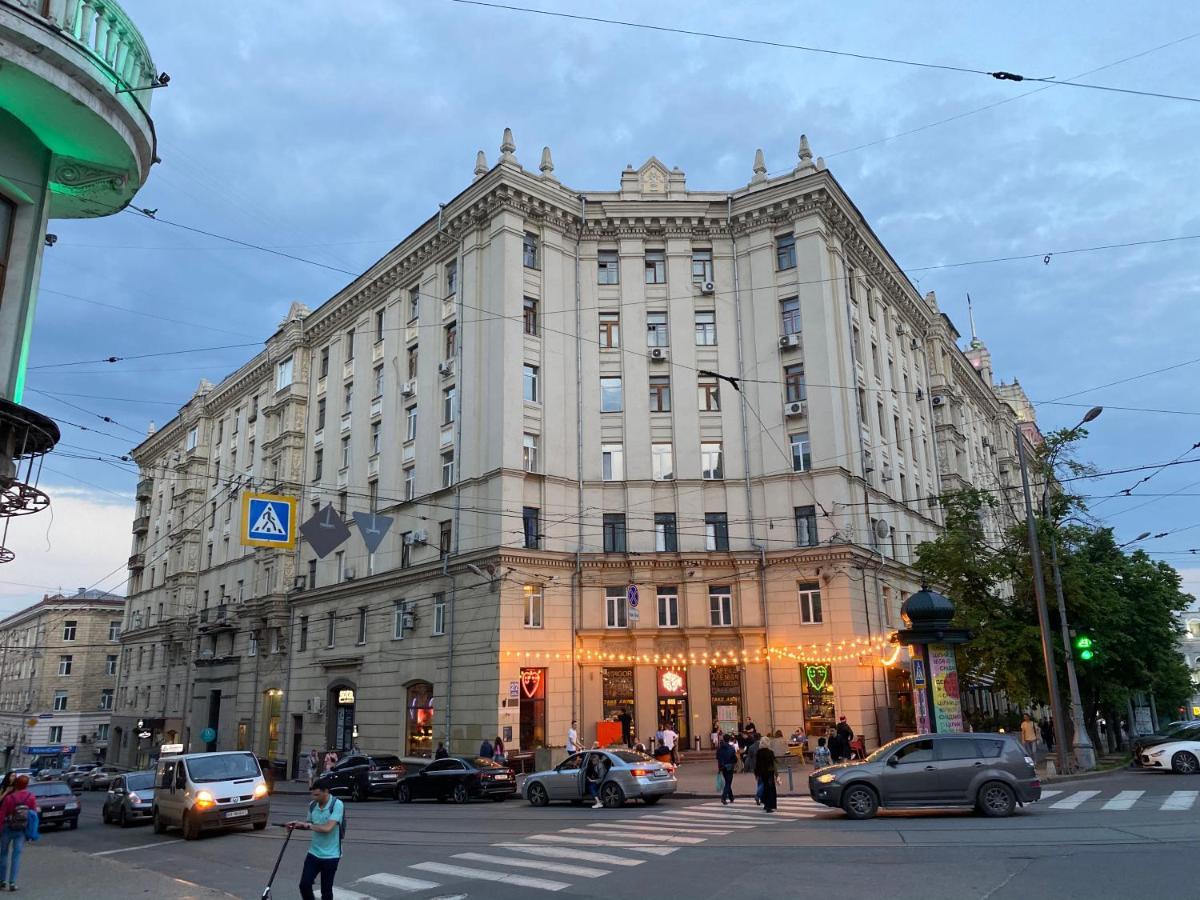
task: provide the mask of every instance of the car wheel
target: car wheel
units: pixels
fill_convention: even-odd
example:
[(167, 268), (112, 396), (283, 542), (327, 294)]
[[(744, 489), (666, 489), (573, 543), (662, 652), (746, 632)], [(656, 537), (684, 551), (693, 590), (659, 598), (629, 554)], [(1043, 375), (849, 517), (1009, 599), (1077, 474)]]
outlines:
[(599, 797), (604, 807), (609, 808), (619, 808), (623, 806), (625, 802), (625, 797), (623, 792), (619, 785), (614, 782), (606, 782), (600, 789)]
[(643, 797), (642, 799), (644, 804), (648, 806), (652, 806), (658, 803), (661, 798), (660, 796), (651, 796), (649, 797)]
[(156, 806), (153, 810), (152, 821), (153, 832), (159, 835), (164, 834), (167, 830), (167, 825)]
[(452, 799), (457, 804), (465, 804), (471, 799), (466, 784), (458, 784), (453, 788)]
[(101, 814), (102, 819), (102, 823), (106, 825), (111, 824), (111, 821), (108, 812), (107, 806), (103, 806)]
[(396, 798), (399, 803), (409, 803), (412, 801), (411, 790), (407, 784), (402, 784), (398, 786), (396, 793)]
[(183, 840), (192, 841), (199, 839), (200, 831), (198, 820), (189, 813), (185, 813), (183, 817), (182, 824)]
[(1006, 817), (1012, 814), (1015, 804), (1015, 795), (1010, 787), (1000, 782), (988, 782), (982, 786), (977, 796), (977, 809), (984, 815), (988, 817)]
[(128, 828), (130, 823), (129, 823), (126, 810), (123, 805), (118, 815), (118, 825), (122, 828)]
[(842, 798), (842, 808), (850, 819), (861, 820), (872, 818), (877, 814), (879, 806), (879, 800), (874, 790), (867, 785), (855, 784), (846, 789)]
[(74, 830), (78, 828), (78, 818), (74, 818), (69, 821), (67, 826), (70, 830)]
[(366, 794), (359, 782), (356, 782), (353, 786), (351, 792), (351, 800), (354, 802), (363, 802), (366, 798)]
[(547, 806), (549, 802), (548, 794), (544, 786), (539, 783), (535, 783), (528, 786), (526, 793), (527, 800), (532, 806), (539, 807)]
[(1173, 755), (1171, 763), (1173, 773), (1185, 775), (1194, 774), (1200, 769), (1200, 763), (1195, 755), (1187, 751), (1181, 751)]

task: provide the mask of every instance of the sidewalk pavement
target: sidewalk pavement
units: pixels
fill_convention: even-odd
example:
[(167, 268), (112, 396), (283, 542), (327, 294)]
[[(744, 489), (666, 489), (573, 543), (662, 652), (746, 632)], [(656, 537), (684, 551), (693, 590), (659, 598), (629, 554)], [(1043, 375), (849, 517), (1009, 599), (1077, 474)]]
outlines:
[[(22, 855), (19, 883), (19, 895), (28, 900), (60, 900), (71, 897), (118, 897), (140, 894), (163, 900), (228, 900), (234, 895), (174, 878), (109, 857), (99, 857), (55, 846), (54, 835), (47, 835), (35, 844), (26, 844)], [(136, 876), (131, 876), (130, 868), (136, 869)]]

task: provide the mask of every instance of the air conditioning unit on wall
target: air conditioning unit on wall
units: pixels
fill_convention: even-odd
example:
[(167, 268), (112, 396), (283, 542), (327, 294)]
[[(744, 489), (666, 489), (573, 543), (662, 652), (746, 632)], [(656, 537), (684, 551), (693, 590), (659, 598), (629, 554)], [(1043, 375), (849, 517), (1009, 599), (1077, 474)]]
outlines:
[(649, 349), (649, 358), (653, 361), (661, 362), (669, 360), (669, 352), (667, 348), (657, 347)]
[(779, 337), (779, 346), (781, 350), (786, 350), (795, 349), (800, 347), (801, 337), (799, 334), (789, 334)]
[(806, 412), (804, 401), (793, 401), (785, 404), (784, 411), (784, 417), (791, 418), (804, 416)]
[(705, 281), (701, 283), (700, 288), (701, 293), (707, 295), (715, 293), (715, 283), (712, 281)]

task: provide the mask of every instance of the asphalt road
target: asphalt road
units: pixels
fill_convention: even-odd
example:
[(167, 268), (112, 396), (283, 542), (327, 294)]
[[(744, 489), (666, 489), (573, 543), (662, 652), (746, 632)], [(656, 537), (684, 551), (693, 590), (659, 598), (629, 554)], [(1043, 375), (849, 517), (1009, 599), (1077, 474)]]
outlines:
[[(1135, 895), (1200, 897), (1194, 870), (1195, 847), (1200, 839), (1200, 778), (1150, 772), (1124, 772), (1052, 785), (1043, 800), (999, 821), (964, 812), (885, 813), (868, 822), (854, 822), (799, 795), (783, 798), (776, 816), (764, 815), (747, 796), (725, 809), (716, 799), (667, 799), (654, 808), (635, 806), (614, 810), (558, 805), (536, 810), (521, 801), (402, 805), (382, 800), (348, 805), (349, 830), (338, 878), (338, 900), (526, 899), (551, 893), (566, 897), (709, 898), (763, 898), (860, 895), (937, 900), (1060, 898), (1125, 898)], [(22, 893), (31, 898), (77, 896), (60, 881), (98, 866), (88, 897), (259, 897), (283, 841), (283, 830), (230, 832), (183, 843), (177, 831), (156, 837), (147, 825), (124, 830), (99, 823), (100, 793), (84, 796), (84, 817), (77, 832), (49, 833), (27, 853)], [(286, 851), (273, 896), (294, 897), (308, 835), (296, 833)], [(306, 797), (276, 795), (271, 819), (303, 818)]]

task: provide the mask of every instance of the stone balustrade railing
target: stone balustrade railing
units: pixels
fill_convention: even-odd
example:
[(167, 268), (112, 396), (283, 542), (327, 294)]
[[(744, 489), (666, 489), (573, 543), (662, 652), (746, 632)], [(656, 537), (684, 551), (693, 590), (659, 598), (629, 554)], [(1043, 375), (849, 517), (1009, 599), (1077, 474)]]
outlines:
[[(146, 88), (153, 82), (157, 75), (150, 53), (140, 33), (121, 7), (112, 0), (0, 0), (4, 3), (14, 5), (49, 22), (80, 47), (114, 78), (119, 88)], [(143, 107), (149, 108), (152, 91), (139, 91), (138, 97)]]

